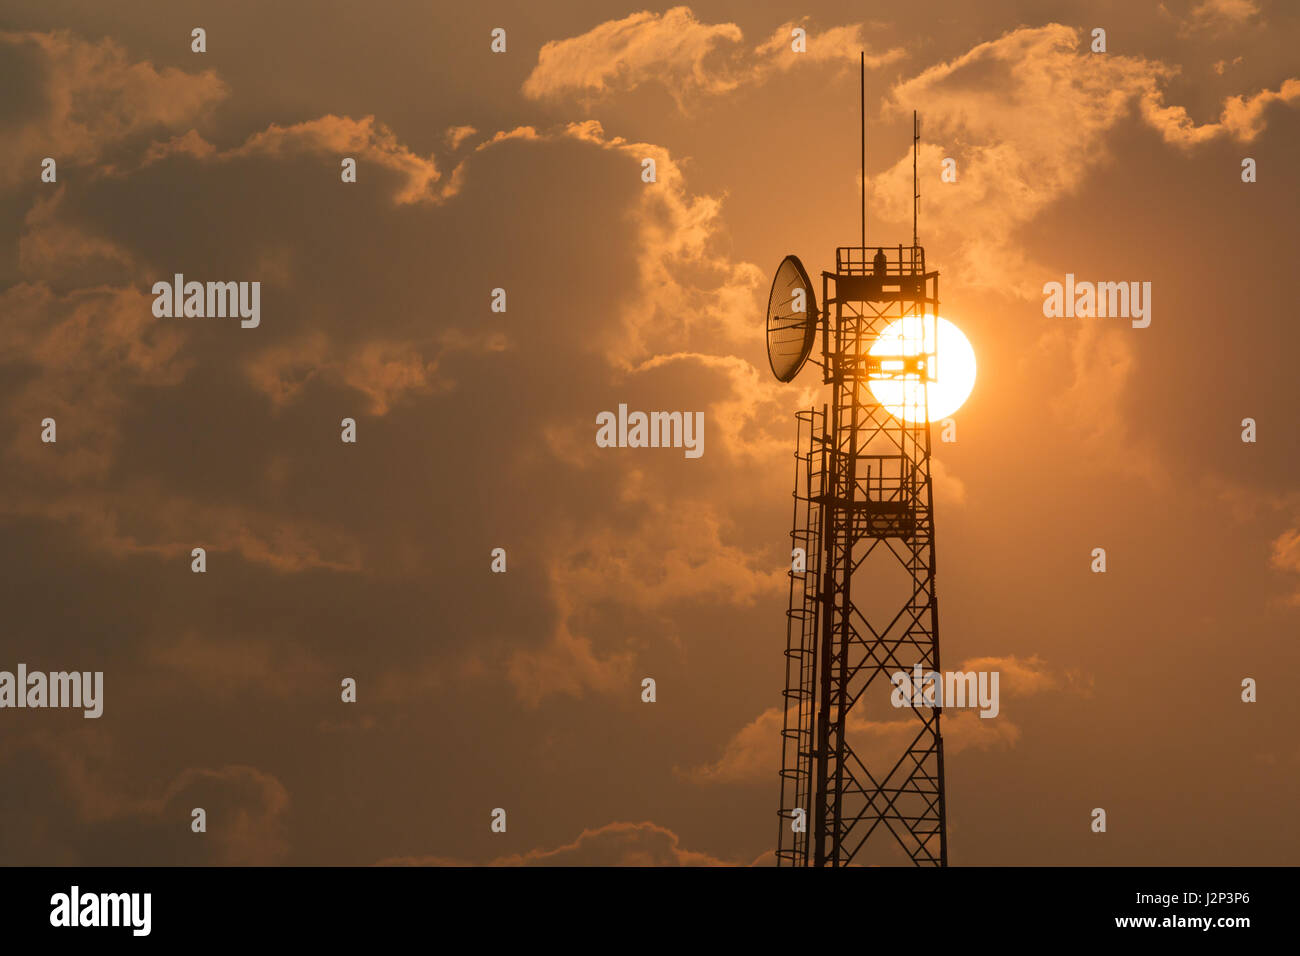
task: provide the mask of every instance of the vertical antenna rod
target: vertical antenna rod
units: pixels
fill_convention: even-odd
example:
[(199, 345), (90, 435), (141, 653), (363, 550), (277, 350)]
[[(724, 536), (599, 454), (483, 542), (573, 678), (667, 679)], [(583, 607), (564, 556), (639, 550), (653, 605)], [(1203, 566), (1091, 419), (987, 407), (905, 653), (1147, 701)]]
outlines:
[(861, 152), (861, 219), (862, 243), (865, 257), (866, 237), (866, 210), (865, 187), (865, 51), (860, 51), (860, 108)]
[(914, 196), (914, 222), (913, 243), (914, 247), (918, 245), (917, 224), (919, 209), (919, 191), (917, 175), (917, 154), (919, 143), (919, 126), (917, 113), (914, 109), (913, 113), (914, 123), (914, 153), (913, 174)]

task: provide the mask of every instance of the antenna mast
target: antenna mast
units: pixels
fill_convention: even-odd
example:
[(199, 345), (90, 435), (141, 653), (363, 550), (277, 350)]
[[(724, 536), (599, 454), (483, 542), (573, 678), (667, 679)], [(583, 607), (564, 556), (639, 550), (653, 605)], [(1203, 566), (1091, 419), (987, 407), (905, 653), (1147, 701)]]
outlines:
[(861, 142), (861, 219), (862, 245), (865, 251), (866, 243), (866, 213), (865, 184), (865, 50), (860, 52), (860, 120)]
[(917, 113), (914, 109), (913, 114), (914, 125), (913, 148), (914, 159), (913, 166), (914, 208), (914, 214), (913, 247), (919, 245), (917, 233), (917, 223), (919, 212), (919, 190), (917, 174), (917, 155), (919, 144), (919, 125)]

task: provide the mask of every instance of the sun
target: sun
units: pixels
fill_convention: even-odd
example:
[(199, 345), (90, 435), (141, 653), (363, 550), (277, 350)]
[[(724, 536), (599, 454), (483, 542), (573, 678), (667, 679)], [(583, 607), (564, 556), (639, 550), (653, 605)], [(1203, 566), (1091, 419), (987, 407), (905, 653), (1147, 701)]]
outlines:
[(894, 417), (914, 422), (927, 420), (934, 421), (948, 417), (960, 408), (972, 391), (976, 376), (976, 363), (974, 351), (964, 334), (951, 322), (939, 316), (936, 332), (935, 317), (928, 316), (905, 316), (888, 325), (870, 349), (870, 355), (882, 358), (883, 375), (888, 375), (890, 368), (903, 365), (900, 361), (890, 362), (891, 358), (933, 353), (932, 376), (928, 384), (915, 378), (872, 377), (869, 381), (870, 389), (877, 401)]

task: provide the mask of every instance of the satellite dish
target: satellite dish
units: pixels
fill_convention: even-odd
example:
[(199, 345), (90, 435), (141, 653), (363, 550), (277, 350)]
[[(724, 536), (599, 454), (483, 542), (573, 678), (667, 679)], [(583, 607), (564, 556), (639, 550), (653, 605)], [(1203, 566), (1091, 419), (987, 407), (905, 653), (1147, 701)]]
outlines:
[(814, 343), (819, 315), (811, 282), (805, 269), (797, 257), (789, 254), (780, 264), (773, 280), (767, 312), (767, 344), (770, 366), (776, 378), (784, 383), (793, 380), (809, 357)]

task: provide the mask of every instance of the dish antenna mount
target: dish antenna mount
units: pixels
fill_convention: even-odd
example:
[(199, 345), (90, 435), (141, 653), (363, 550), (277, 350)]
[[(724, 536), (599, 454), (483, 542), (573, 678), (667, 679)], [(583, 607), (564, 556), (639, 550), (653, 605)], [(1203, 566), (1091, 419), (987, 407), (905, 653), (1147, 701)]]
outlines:
[(811, 281), (803, 265), (795, 255), (786, 255), (778, 268), (773, 281), (767, 311), (767, 349), (771, 370), (779, 381), (788, 383), (793, 380), (808, 359), (814, 344), (820, 318)]

